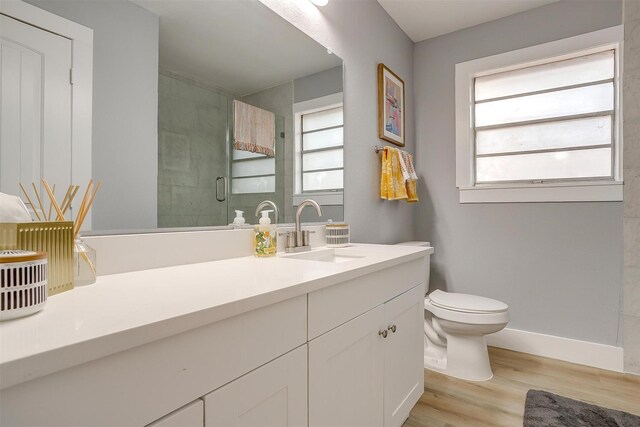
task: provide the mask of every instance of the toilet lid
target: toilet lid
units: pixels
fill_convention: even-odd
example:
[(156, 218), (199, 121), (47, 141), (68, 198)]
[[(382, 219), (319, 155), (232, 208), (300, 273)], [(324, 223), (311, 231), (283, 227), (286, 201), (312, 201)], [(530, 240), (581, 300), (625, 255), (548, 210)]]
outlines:
[(433, 305), (446, 309), (471, 313), (490, 313), (503, 312), (508, 309), (508, 305), (500, 301), (484, 297), (474, 295), (458, 293), (451, 293), (437, 290), (428, 295), (428, 296)]

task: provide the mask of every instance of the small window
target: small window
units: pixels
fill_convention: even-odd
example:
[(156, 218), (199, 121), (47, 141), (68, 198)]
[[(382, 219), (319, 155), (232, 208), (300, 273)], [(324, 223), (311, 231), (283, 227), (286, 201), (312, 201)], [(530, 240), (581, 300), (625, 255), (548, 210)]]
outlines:
[(553, 180), (613, 179), (613, 124), (615, 120), (614, 101), (614, 75), (615, 69), (614, 50), (603, 52), (475, 78), (475, 161), (476, 183), (521, 182), (541, 182)]
[(297, 151), (296, 168), (299, 174), (296, 187), (296, 194), (324, 192), (338, 192), (343, 190), (343, 171), (344, 167), (343, 160), (343, 108), (341, 104), (309, 112), (302, 112), (296, 115), (299, 122), (299, 147)]
[[(618, 103), (618, 42), (572, 51), (563, 51), (570, 41), (577, 42), (582, 36), (462, 64), (456, 67), (457, 117), (457, 179), (461, 192), (461, 201), (552, 201), (575, 200), (575, 192), (584, 194), (585, 200), (600, 200), (601, 196), (588, 196), (585, 185), (599, 186), (596, 192), (601, 195), (603, 185), (612, 184), (611, 199), (618, 200), (621, 194), (619, 167), (621, 152)], [(566, 196), (551, 193), (553, 187), (561, 187)], [(509, 64), (508, 59), (517, 58), (528, 62)], [(582, 39), (583, 44), (594, 38), (595, 32)], [(468, 190), (485, 190), (473, 196), (468, 195)], [(571, 187), (581, 187), (571, 195)], [(612, 31), (604, 30), (610, 39)], [(490, 69), (492, 62), (500, 67)], [(548, 56), (540, 58), (546, 50)], [(469, 98), (461, 99), (465, 92)]]
[(275, 192), (276, 183), (275, 168), (275, 158), (266, 156), (267, 155), (233, 149), (231, 170), (232, 181), (231, 190), (233, 194), (264, 193), (271, 193)]

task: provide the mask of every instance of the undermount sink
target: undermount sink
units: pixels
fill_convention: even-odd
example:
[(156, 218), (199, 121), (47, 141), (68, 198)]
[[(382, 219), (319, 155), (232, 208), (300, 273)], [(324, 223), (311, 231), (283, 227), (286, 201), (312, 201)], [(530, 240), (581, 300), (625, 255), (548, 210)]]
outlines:
[(318, 261), (332, 263), (343, 263), (363, 258), (366, 256), (352, 251), (351, 249), (340, 249), (326, 248), (328, 249), (323, 249), (300, 253), (294, 254), (289, 254), (285, 255), (286, 258), (311, 261)]

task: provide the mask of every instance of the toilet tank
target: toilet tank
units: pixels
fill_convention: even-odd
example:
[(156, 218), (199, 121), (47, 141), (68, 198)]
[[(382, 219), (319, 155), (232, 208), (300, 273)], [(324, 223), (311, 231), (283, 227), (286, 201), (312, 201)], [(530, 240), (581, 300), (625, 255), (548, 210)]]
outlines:
[[(428, 295), (429, 291), (430, 265), (430, 254), (426, 255), (425, 276), (425, 286), (426, 292)], [(422, 241), (409, 241), (405, 242), (401, 242), (396, 245), (408, 246), (431, 247), (430, 242)]]

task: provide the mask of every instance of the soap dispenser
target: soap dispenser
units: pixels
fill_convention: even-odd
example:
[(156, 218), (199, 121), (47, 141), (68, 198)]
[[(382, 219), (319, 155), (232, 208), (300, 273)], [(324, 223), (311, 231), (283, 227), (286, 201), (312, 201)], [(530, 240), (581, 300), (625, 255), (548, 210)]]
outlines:
[(238, 230), (242, 228), (242, 227), (245, 223), (245, 219), (243, 216), (244, 211), (239, 210), (235, 210), (236, 216), (233, 221), (232, 225), (234, 230)]
[(259, 221), (259, 225), (255, 225), (254, 238), (254, 254), (258, 257), (267, 257), (274, 256), (277, 250), (276, 231), (276, 227), (272, 225), (268, 214), (274, 210), (263, 210), (261, 212), (262, 216)]

